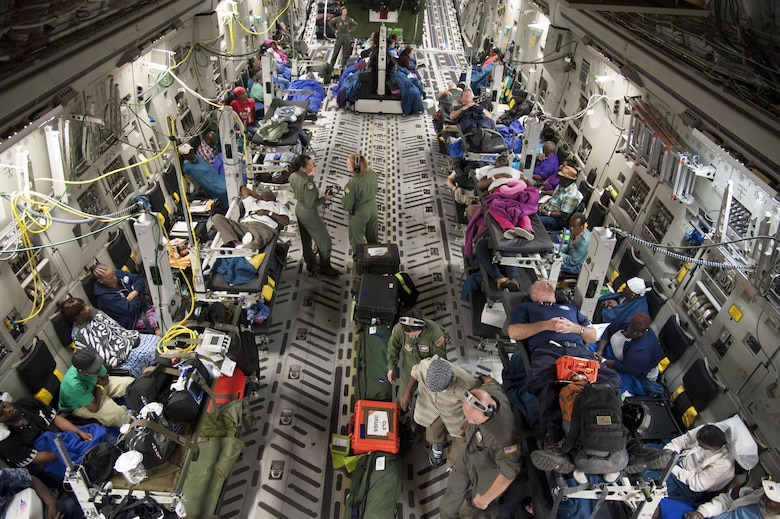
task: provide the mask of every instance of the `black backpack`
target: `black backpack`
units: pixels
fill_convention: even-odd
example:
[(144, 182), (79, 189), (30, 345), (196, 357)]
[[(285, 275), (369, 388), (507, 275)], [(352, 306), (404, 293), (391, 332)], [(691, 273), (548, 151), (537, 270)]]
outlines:
[(571, 428), (561, 450), (566, 453), (574, 447), (588, 455), (606, 457), (613, 453), (624, 450), (626, 446), (626, 437), (622, 421), (621, 402), (610, 385), (601, 383), (586, 384), (573, 402)]
[(166, 358), (161, 357), (156, 360), (155, 365), (145, 369), (126, 389), (126, 406), (137, 413), (148, 403), (153, 402), (166, 404), (171, 383), (175, 380), (176, 376), (165, 370), (172, 368), (171, 360)]
[(414, 283), (409, 274), (405, 272), (399, 272), (394, 275), (399, 283), (398, 297), (401, 308), (406, 309), (411, 309), (417, 302), (419, 296), (419, 292), (416, 288)]

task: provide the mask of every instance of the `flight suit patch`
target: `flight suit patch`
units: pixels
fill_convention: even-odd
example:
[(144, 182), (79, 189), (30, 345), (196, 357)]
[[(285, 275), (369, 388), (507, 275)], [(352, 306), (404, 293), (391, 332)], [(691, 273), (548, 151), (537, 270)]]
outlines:
[(422, 353), (428, 353), (430, 350), (429, 346), (425, 345), (419, 345), (418, 347), (418, 351)]
[(412, 344), (407, 342), (407, 343), (404, 344), (404, 349), (409, 352), (413, 351), (412, 350)]
[(350, 193), (349, 187), (345, 187), (344, 190), (345, 193), (348, 194)]
[(516, 452), (517, 452), (517, 446), (516, 444), (514, 445), (504, 447), (503, 452), (504, 450), (504, 454), (512, 454)]
[(440, 336), (435, 342), (435, 345), (438, 347), (442, 346), (446, 341), (445, 337), (444, 336)]
[(312, 190), (315, 188), (314, 184), (311, 182), (310, 181), (307, 185), (307, 189)]

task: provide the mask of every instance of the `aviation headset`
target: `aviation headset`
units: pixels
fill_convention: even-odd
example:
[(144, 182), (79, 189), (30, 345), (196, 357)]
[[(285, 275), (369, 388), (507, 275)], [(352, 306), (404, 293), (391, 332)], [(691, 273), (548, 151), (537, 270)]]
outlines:
[(415, 328), (424, 328), (427, 324), (425, 320), (410, 316), (403, 316), (399, 318), (399, 323), (404, 326), (407, 326)]
[(360, 172), (360, 165), (361, 155), (359, 154), (354, 154), (353, 172), (358, 173)]
[(486, 406), (475, 396), (468, 389), (465, 393), (465, 399), (468, 404), (469, 405), (481, 411), (485, 417), (489, 418), (493, 416), (496, 411), (496, 407), (492, 404)]

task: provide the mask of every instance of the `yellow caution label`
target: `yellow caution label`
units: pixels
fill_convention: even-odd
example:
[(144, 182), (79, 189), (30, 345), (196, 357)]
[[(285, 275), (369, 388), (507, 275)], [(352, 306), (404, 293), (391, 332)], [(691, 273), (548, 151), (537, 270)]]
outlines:
[(739, 322), (744, 314), (742, 312), (737, 305), (733, 304), (732, 304), (729, 309), (729, 313), (733, 319), (737, 322)]

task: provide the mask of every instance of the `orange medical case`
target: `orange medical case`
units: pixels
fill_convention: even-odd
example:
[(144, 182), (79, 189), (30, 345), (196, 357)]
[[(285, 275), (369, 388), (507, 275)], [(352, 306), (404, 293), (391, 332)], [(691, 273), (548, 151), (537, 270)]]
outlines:
[(355, 412), (353, 418), (351, 437), (352, 450), (356, 455), (376, 451), (381, 451), (391, 453), (397, 453), (400, 447), (399, 420), (400, 410), (396, 403), (365, 400), (358, 400), (355, 405)]
[(599, 362), (595, 360), (575, 357), (566, 355), (558, 358), (556, 362), (557, 379), (563, 381), (571, 380), (574, 375), (584, 375), (590, 383), (596, 382), (599, 368)]

